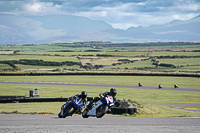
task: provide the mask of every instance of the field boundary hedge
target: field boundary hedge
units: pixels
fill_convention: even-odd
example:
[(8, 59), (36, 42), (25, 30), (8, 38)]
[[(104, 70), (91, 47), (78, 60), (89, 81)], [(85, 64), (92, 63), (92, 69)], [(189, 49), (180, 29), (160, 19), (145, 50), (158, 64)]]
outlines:
[(0, 73), (0, 76), (47, 76), (64, 75), (96, 75), (113, 76), (170, 76), (187, 77), (200, 77), (200, 75), (196, 74), (179, 73), (102, 73), (88, 72), (90, 73), (86, 72), (82, 72), (80, 73)]

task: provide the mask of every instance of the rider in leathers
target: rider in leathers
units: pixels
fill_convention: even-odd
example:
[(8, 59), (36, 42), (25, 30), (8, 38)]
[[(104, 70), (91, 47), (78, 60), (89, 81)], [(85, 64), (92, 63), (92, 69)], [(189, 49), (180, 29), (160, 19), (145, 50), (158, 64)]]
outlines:
[(81, 102), (83, 103), (79, 111), (80, 111), (81, 114), (83, 109), (84, 109), (87, 102), (87, 92), (86, 91), (82, 91), (81, 94), (76, 94), (78, 95), (72, 96), (68, 99), (71, 100), (77, 97), (78, 97), (79, 100), (81, 97)]
[(96, 102), (101, 99), (101, 97), (107, 97), (105, 96), (109, 95), (113, 97), (113, 100), (114, 104), (116, 100), (116, 96), (117, 92), (115, 88), (111, 88), (110, 91), (111, 92), (106, 92), (98, 95), (100, 96), (100, 97), (96, 97), (92, 100), (90, 102), (88, 105), (88, 109), (90, 110), (92, 108), (93, 102)]

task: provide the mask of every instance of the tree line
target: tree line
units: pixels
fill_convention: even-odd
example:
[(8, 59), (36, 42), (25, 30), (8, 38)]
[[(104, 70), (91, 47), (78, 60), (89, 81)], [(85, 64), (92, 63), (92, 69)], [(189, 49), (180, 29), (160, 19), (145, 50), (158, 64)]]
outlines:
[(19, 60), (10, 60), (0, 61), (0, 63), (4, 64), (8, 64), (9, 65), (13, 68), (17, 68), (18, 67), (14, 64), (30, 65), (43, 66), (60, 66), (65, 65), (70, 66), (77, 65), (81, 66), (81, 63), (79, 62), (68, 61), (60, 62), (47, 61), (39, 60), (33, 60), (25, 59), (21, 59)]

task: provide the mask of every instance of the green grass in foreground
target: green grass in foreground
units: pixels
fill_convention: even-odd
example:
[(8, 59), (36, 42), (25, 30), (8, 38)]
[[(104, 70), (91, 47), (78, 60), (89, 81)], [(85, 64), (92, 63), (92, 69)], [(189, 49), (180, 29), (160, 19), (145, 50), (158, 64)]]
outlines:
[[(64, 102), (52, 102), (50, 103), (14, 103), (0, 104), (0, 112), (15, 113), (21, 113), (46, 114), (57, 114), (60, 112), (60, 108)], [(161, 105), (154, 105), (144, 104), (142, 108), (137, 108), (139, 113), (137, 113), (133, 115), (128, 115), (128, 116), (133, 117), (146, 117), (150, 118), (161, 117), (200, 117), (200, 113), (196, 112), (180, 110), (181, 109), (171, 108), (171, 106)], [(183, 106), (177, 106), (180, 108)], [(127, 115), (124, 114), (123, 116), (127, 116)], [(192, 107), (188, 107), (186, 108), (190, 108)]]

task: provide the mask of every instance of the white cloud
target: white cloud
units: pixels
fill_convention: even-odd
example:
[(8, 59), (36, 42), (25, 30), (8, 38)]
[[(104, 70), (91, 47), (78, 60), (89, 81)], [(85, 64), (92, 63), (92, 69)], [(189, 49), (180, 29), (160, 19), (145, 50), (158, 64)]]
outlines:
[(166, 34), (177, 33), (181, 33), (186, 32), (188, 31), (183, 31), (179, 30), (181, 31), (175, 30), (177, 31), (172, 31), (160, 32), (153, 32), (156, 34)]
[(196, 2), (192, 0), (180, 0), (176, 1), (172, 0), (167, 1), (159, 0), (147, 0), (149, 1), (138, 3), (120, 3), (113, 5), (107, 6), (109, 5), (105, 6), (100, 5), (92, 8), (90, 11), (78, 12), (75, 13), (76, 15), (88, 17), (92, 19), (96, 19), (103, 20), (110, 24), (115, 28), (126, 29), (130, 27), (131, 26), (135, 27), (140, 26), (146, 26), (162, 24), (168, 23), (174, 20), (187, 20), (192, 18), (200, 14), (200, 3)]
[(24, 14), (35, 15), (46, 15), (50, 14), (52, 15), (59, 14), (63, 14), (63, 12), (61, 10), (62, 6), (60, 5), (55, 4), (52, 2), (34, 2), (30, 3), (26, 3), (24, 6)]
[(126, 29), (131, 26), (135, 27), (140, 26), (147, 26), (159, 24), (164, 24), (174, 20), (187, 20), (192, 18), (200, 14), (200, 2), (193, 0), (139, 0), (142, 2), (127, 2), (124, 0), (103, 0), (105, 1), (99, 0), (41, 0), (22, 0), (18, 1), (0, 1), (0, 12), (6, 12), (18, 14), (33, 15), (64, 15), (68, 14), (82, 16), (97, 20), (102, 20), (110, 24), (115, 28)]

